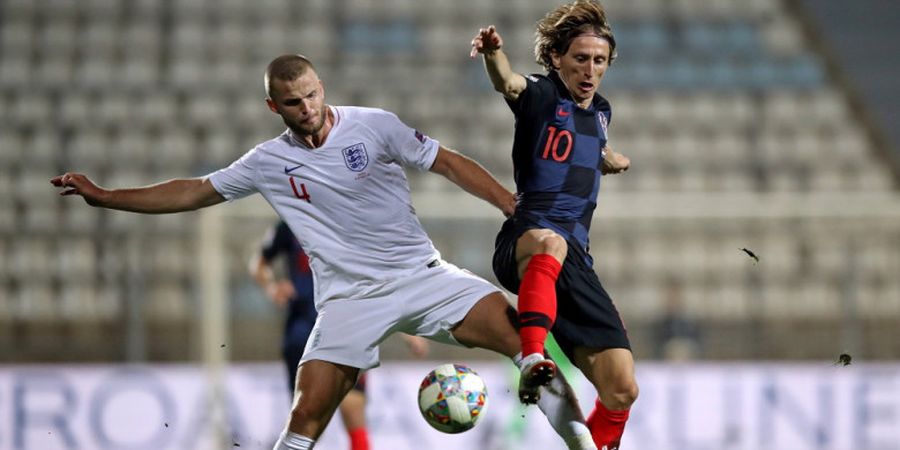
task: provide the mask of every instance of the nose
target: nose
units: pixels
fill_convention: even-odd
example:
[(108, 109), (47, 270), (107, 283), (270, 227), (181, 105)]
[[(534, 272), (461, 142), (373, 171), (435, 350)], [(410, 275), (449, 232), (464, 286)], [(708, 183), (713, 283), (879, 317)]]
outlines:
[(310, 114), (311, 112), (311, 103), (308, 102), (304, 100), (300, 102), (299, 106), (299, 110), (301, 114), (305, 116)]

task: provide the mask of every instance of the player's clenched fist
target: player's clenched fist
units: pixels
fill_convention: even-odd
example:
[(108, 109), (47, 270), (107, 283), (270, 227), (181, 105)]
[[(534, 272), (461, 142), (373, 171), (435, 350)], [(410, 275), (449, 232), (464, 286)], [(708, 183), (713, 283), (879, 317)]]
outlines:
[(487, 53), (495, 51), (501, 48), (503, 44), (502, 38), (496, 30), (495, 26), (492, 25), (486, 28), (481, 28), (471, 43), (472, 49), (469, 56), (474, 58), (478, 53)]
[(601, 173), (605, 175), (608, 174), (617, 174), (628, 170), (630, 166), (630, 159), (620, 153), (615, 152), (608, 146), (606, 146), (603, 151), (604, 158)]
[(83, 174), (73, 173), (67, 173), (53, 178), (49, 181), (55, 186), (65, 188), (59, 195), (81, 195), (89, 205), (96, 206), (100, 204), (101, 197), (106, 191), (95, 184)]

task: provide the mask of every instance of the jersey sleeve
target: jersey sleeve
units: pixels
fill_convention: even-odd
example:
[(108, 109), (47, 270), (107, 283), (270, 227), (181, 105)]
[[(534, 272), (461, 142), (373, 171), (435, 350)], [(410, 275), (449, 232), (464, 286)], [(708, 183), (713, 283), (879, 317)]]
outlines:
[(290, 250), (291, 239), (294, 237), (286, 223), (282, 221), (268, 230), (263, 240), (261, 248), (261, 254), (264, 260), (270, 262), (276, 258), (279, 254), (286, 253)]
[(555, 103), (557, 98), (552, 81), (546, 77), (539, 75), (523, 75), (526, 81), (526, 87), (515, 100), (505, 99), (508, 105), (517, 118), (518, 117), (530, 111), (537, 112), (549, 102)]
[(437, 141), (410, 127), (404, 123), (394, 114), (385, 111), (380, 118), (380, 126), (386, 146), (386, 153), (393, 160), (407, 167), (413, 167), (425, 171), (431, 168), (437, 156), (439, 145)]
[(607, 99), (601, 96), (600, 97), (600, 101), (597, 107), (599, 111), (605, 118), (607, 125), (611, 123), (612, 113), (611, 109), (611, 105)]
[(206, 176), (210, 181), (216, 191), (229, 201), (235, 200), (249, 195), (258, 191), (256, 184), (256, 167), (258, 159), (258, 154), (255, 148), (248, 152), (228, 167), (219, 170)]

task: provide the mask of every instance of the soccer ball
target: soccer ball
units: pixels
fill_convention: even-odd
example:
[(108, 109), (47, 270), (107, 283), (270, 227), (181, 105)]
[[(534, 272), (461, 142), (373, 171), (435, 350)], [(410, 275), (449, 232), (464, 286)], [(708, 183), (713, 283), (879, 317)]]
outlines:
[(487, 391), (483, 379), (474, 371), (470, 368), (459, 364), (444, 364), (434, 369), (425, 377), (420, 386), (418, 396), (420, 411), (428, 424), (439, 431), (452, 434), (464, 432), (474, 427), (477, 422), (485, 413), (487, 406)]

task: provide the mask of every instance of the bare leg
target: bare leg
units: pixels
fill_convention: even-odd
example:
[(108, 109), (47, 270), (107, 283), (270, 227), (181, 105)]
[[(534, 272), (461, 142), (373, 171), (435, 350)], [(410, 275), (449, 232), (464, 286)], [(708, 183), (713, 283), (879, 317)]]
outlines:
[(488, 349), (504, 355), (511, 358), (520, 352), (520, 343), (514, 324), (516, 311), (511, 307), (502, 293), (495, 292), (483, 298), (471, 309), (463, 320), (452, 331), (454, 338), (459, 342), (467, 346)]
[(366, 426), (365, 415), (365, 402), (366, 404), (365, 394), (357, 390), (350, 390), (339, 405), (339, 410), (345, 427), (348, 432)]
[(370, 446), (366, 424), (365, 412), (366, 398), (365, 394), (359, 390), (351, 389), (340, 404), (339, 409), (346, 430), (350, 441), (350, 450), (368, 450)]
[(598, 393), (595, 408), (588, 418), (587, 423), (596, 446), (600, 448), (618, 449), (631, 406), (638, 396), (638, 388), (634, 375), (634, 365), (632, 353), (626, 349), (608, 349), (604, 350), (581, 347), (576, 347), (574, 354), (576, 364), (595, 387)]
[(601, 400), (605, 406), (611, 410), (623, 410), (629, 408), (636, 399), (639, 391), (634, 372), (634, 363), (631, 351), (619, 348), (602, 350), (583, 347), (577, 347), (574, 352), (575, 359), (574, 363), (595, 387)]
[(295, 396), (288, 427), (288, 431), (316, 440), (321, 435), (341, 401), (355, 383), (359, 373), (359, 369), (353, 367), (317, 360), (303, 362), (299, 369)]

